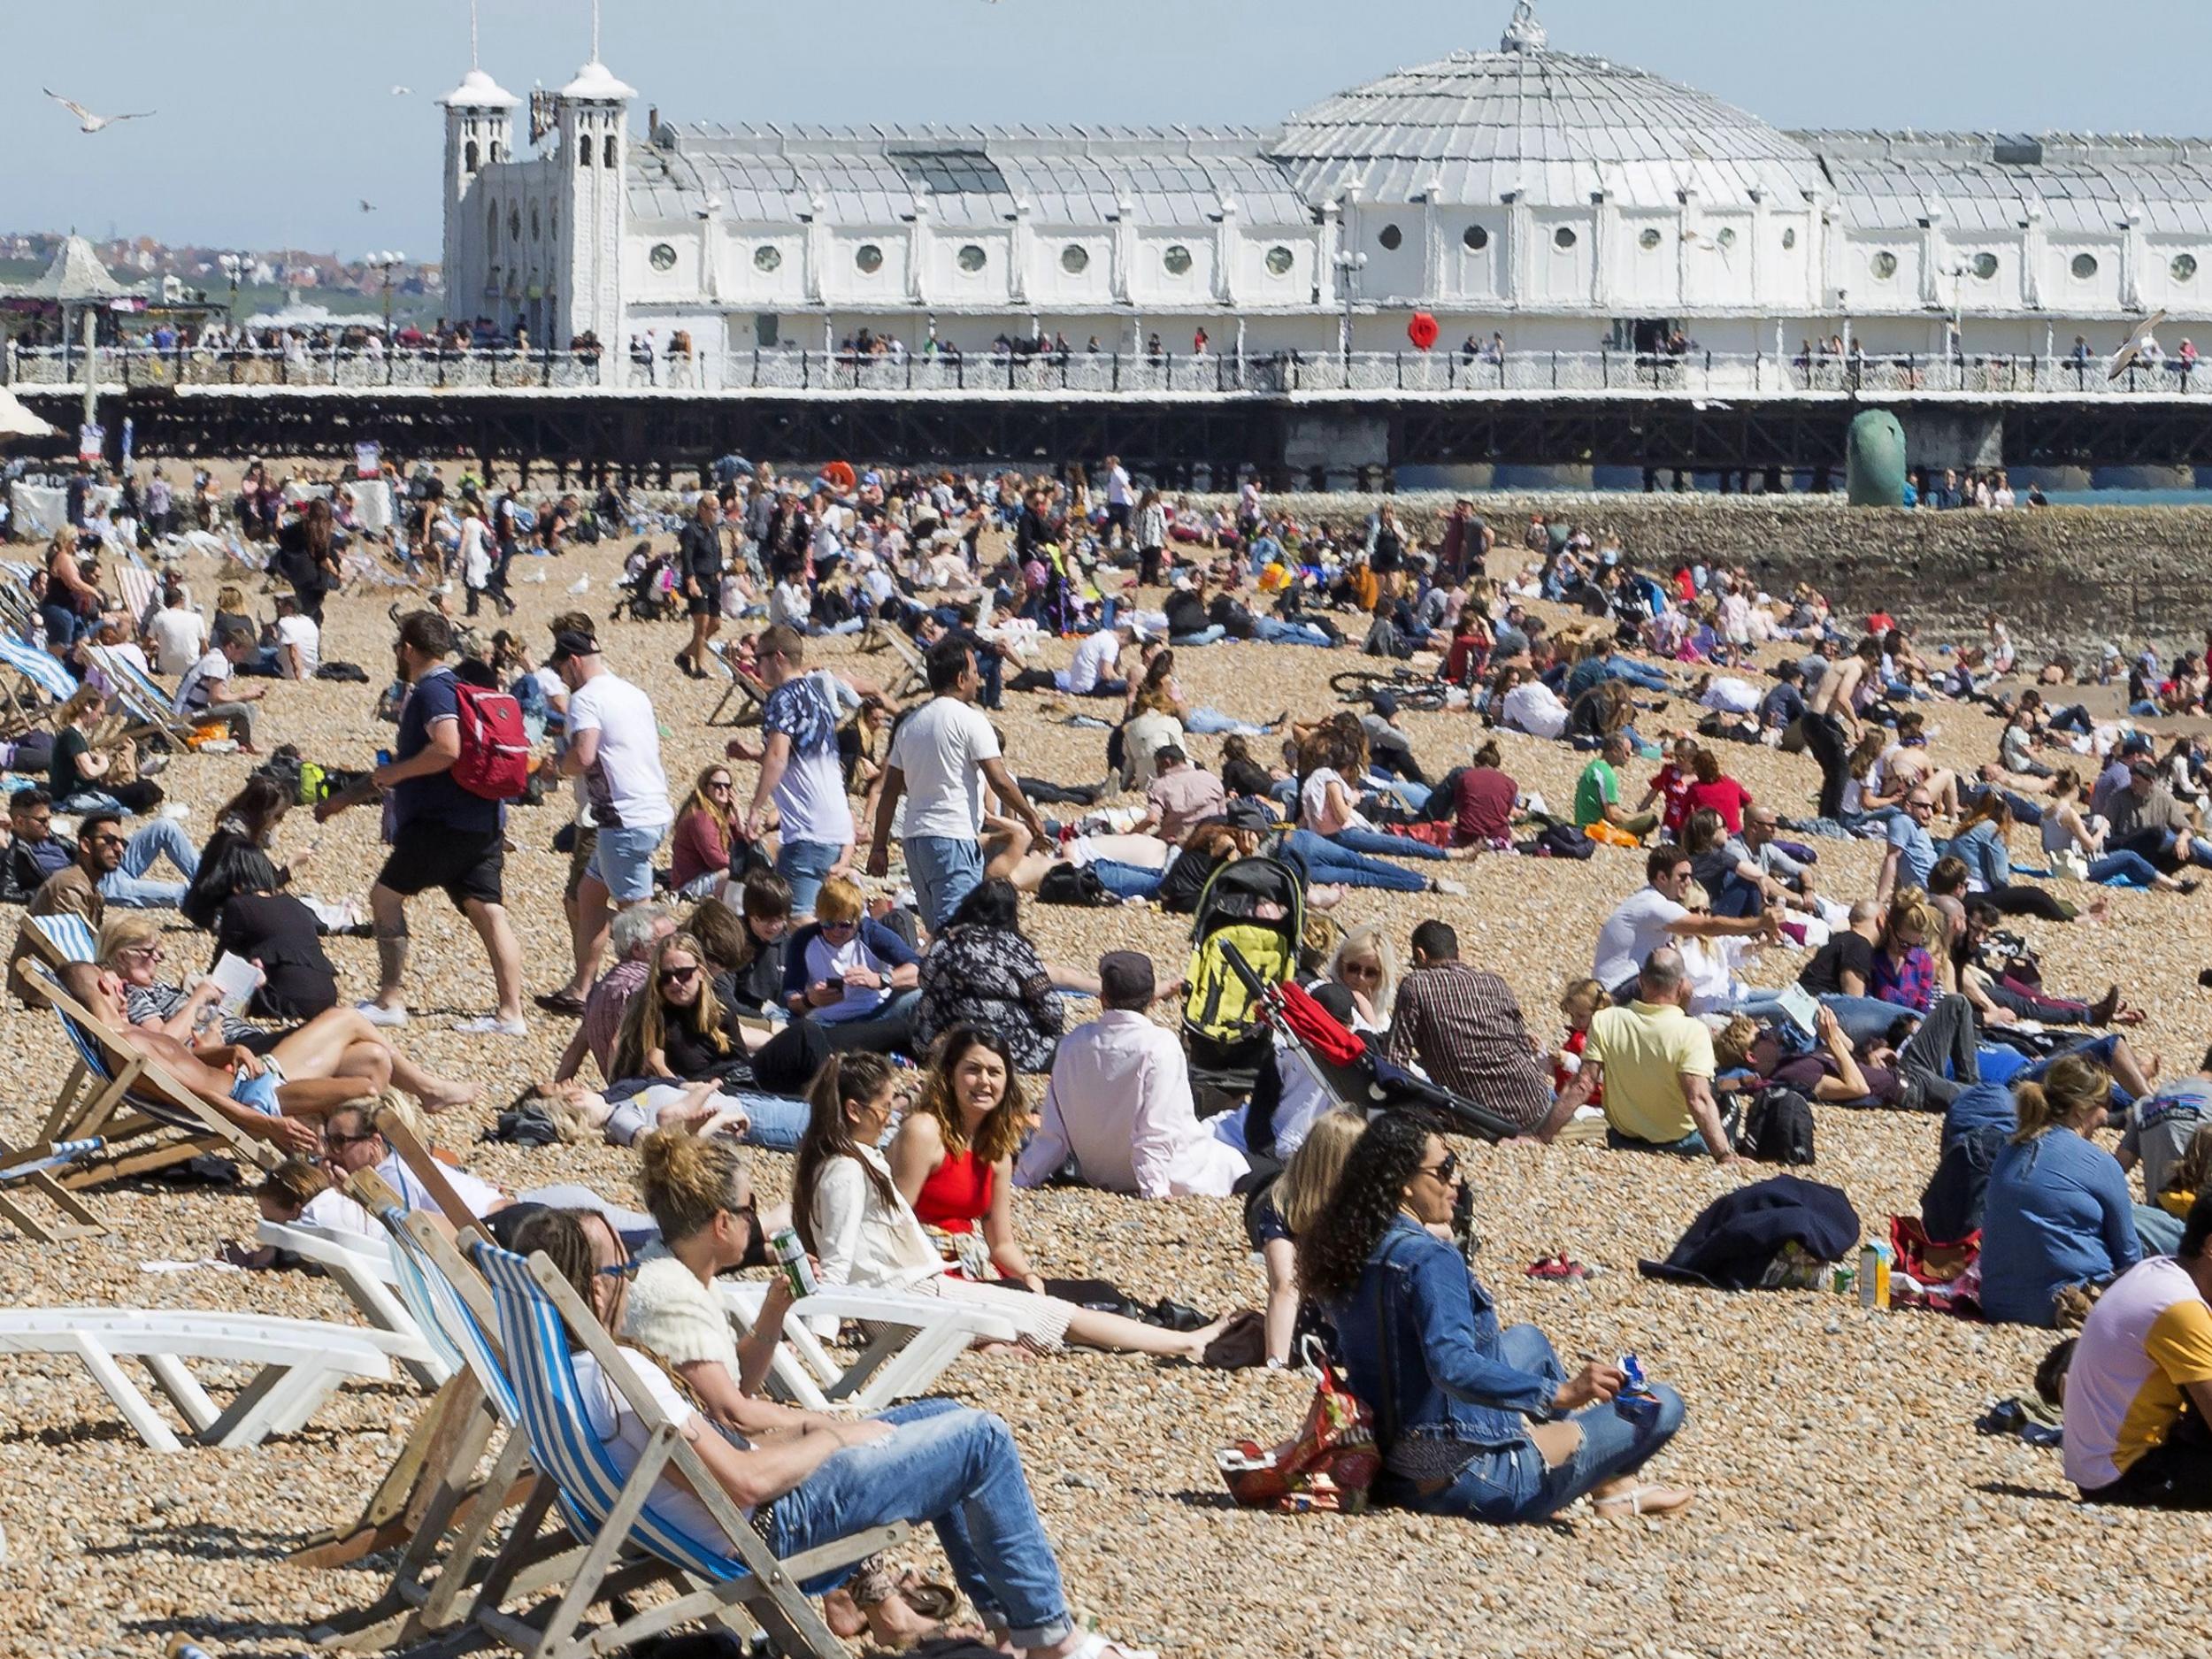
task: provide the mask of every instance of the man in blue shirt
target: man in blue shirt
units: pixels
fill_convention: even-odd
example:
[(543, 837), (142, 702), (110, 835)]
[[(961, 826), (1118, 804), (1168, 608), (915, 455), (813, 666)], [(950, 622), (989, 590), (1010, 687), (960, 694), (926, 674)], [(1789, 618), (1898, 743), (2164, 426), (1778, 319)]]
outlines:
[(1909, 886), (1925, 889), (1939, 853), (1927, 828), (1934, 810), (1932, 799), (1923, 787), (1916, 787), (1905, 800), (1903, 815), (1891, 818), (1887, 832), (1888, 847), (1878, 882), (1876, 902), (1886, 904), (1900, 887)]
[(492, 967), (497, 1004), (492, 1016), (464, 1021), (455, 1029), (476, 1034), (526, 1035), (521, 1008), (520, 952), (503, 909), (503, 833), (501, 804), (463, 788), (450, 775), (461, 749), (456, 677), (447, 660), (455, 648), (450, 623), (435, 612), (419, 610), (401, 618), (394, 652), (400, 679), (411, 687), (400, 715), (392, 757), (371, 772), (368, 788), (328, 799), (315, 809), (319, 823), (380, 791), (390, 794), (394, 825), (388, 857), (371, 892), (370, 902), (380, 961), (380, 991), (361, 1010), (375, 1025), (397, 1027), (409, 1022), (403, 986), (408, 955), (405, 900), (434, 887), (442, 889), (480, 935)]

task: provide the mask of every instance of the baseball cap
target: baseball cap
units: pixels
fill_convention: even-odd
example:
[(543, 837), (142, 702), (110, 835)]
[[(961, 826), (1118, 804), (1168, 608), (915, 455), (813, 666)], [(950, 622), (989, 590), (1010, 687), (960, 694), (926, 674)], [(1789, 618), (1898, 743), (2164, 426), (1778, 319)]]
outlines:
[(2133, 776), (2147, 780), (2155, 780), (2159, 773), (2154, 764), (2145, 760), (2137, 760), (2131, 764), (2130, 771)]
[(1399, 703), (1394, 694), (1387, 690), (1379, 690), (1373, 694), (1371, 701), (1374, 711), (1387, 719), (1398, 711)]
[(1106, 1008), (1116, 1010), (1142, 1009), (1150, 1003), (1156, 990), (1155, 968), (1149, 956), (1137, 951), (1118, 950), (1102, 954), (1098, 964), (1102, 1002)]
[(1222, 817), (1222, 822), (1231, 828), (1263, 833), (1274, 827), (1276, 821), (1264, 806), (1254, 800), (1236, 800), (1230, 804)]
[(593, 634), (575, 630), (563, 630), (555, 635), (554, 648), (549, 662), (554, 667), (572, 657), (598, 655), (601, 648)]

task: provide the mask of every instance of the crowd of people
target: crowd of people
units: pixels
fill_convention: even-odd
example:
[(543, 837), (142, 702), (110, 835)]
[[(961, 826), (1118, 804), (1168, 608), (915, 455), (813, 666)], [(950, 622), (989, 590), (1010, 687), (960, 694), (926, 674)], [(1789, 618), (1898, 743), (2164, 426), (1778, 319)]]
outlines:
[[(441, 894), (481, 943), (485, 997), (457, 1029), (492, 1041), (572, 1021), (557, 1069), (517, 1105), (554, 1138), (635, 1148), (642, 1214), (557, 1181), (514, 1194), (453, 1170), (453, 1184), (494, 1235), (567, 1274), (733, 1497), (774, 1509), (787, 1551), (894, 1516), (935, 1521), (977, 1614), (1026, 1652), (1113, 1654), (1073, 1626), (1005, 1424), (938, 1401), (854, 1422), (770, 1405), (762, 1381), (790, 1301), (780, 1287), (742, 1340), (715, 1310), (713, 1279), (764, 1260), (748, 1156), (791, 1158), (789, 1219), (825, 1284), (956, 1300), (1001, 1318), (1033, 1356), (1079, 1347), (1208, 1364), (1290, 1367), (1317, 1337), (1374, 1417), (1383, 1502), (1491, 1522), (1674, 1515), (1695, 1494), (1647, 1468), (1687, 1421), (1682, 1395), (1508, 1323), (1470, 1263), (1463, 1132), (1717, 1163), (1806, 1162), (1823, 1111), (1882, 1109), (1931, 1118), (1919, 1235), (1970, 1268), (1899, 1278), (1993, 1320), (2073, 1331), (2039, 1379), (2062, 1403), (2066, 1473), (2093, 1502), (2205, 1507), (2211, 1379), (2211, 1067), (2177, 1079), (2128, 1041), (2142, 1018), (2118, 985), (2067, 984), (2066, 937), (2108, 915), (2108, 886), (2182, 900), (2212, 861), (2202, 741), (2144, 730), (2201, 664), (2149, 661), (2102, 715), (2078, 701), (2098, 673), (2025, 672), (2000, 619), (1964, 648), (1939, 648), (1886, 614), (1849, 618), (1810, 586), (1770, 595), (1746, 570), (1637, 559), (1616, 539), (1540, 516), (1503, 537), (1465, 500), (1427, 526), (1393, 511), (1308, 523), (1250, 484), (1219, 508), (1165, 503), (1111, 457), (1060, 480), (724, 465), (665, 522), (612, 489), (592, 519), (643, 535), (614, 618), (568, 607), (530, 631), (477, 632), (480, 596), (511, 613), (511, 561), (571, 547), (580, 509), (393, 472), (409, 510), (385, 545), (321, 497), (283, 502), (259, 531), (276, 611), (265, 632), (233, 586), (204, 614), (173, 559), (133, 616), (109, 574), (145, 550), (91, 514), (52, 540), (22, 626), (81, 683), (10, 807), (5, 898), (95, 928), (97, 959), (60, 970), (73, 997), (227, 1120), (286, 1155), (262, 1196), (268, 1214), (368, 1231), (342, 1183), (372, 1166), (419, 1209), (435, 1203), (377, 1125), (380, 1106), (433, 1128), (481, 1093), (415, 1060), (411, 908)], [(1087, 1263), (1040, 1263), (1037, 1189), (1070, 1183), (1154, 1202), (1240, 1197), (1266, 1302), (1217, 1317), (1096, 1289)], [(1055, 962), (1025, 927), (1049, 904), (1146, 905), (1287, 944), (1271, 977), (1308, 992), (1334, 1064), (1371, 1064), (1375, 1090), (1346, 1093), (1290, 1030), (1266, 1027), (1241, 1074), (1200, 1063), (1219, 998), (1136, 949)], [(1465, 898), (1464, 865), (1514, 856), (1605, 860), (1629, 890), (1573, 959), (1557, 1026), (1534, 1031), (1509, 981), (1420, 895)], [(361, 556), (426, 588), (457, 577), (467, 615), (432, 592), (391, 606), (390, 659), (359, 695), (393, 725), (373, 767), (303, 794), (273, 680), (315, 678), (325, 603), (362, 585)], [(1336, 712), (1214, 709), (1186, 694), (1177, 665), (1223, 641), (1420, 665)], [(169, 714), (257, 762), (196, 847), (166, 807), (190, 750), (158, 731), (114, 737), (119, 651), (170, 695)], [(725, 679), (759, 727), (671, 782), (668, 726), (641, 672), (675, 637), (680, 673)], [(525, 958), (505, 866), (523, 801), (555, 803), (569, 863), (559, 961)], [(302, 893), (305, 856), (278, 863), (279, 827), (310, 798), (318, 824), (373, 804), (388, 854), (363, 892)], [(1097, 737), (1096, 763), (1071, 780), (1024, 766), (996, 718), (1014, 697)], [(1508, 767), (1532, 742), (1574, 754), (1573, 797), (1553, 806)], [(1731, 765), (1751, 745), (1805, 757), (1796, 795), (1754, 792)], [(1935, 716), (1990, 729), (1986, 764), (1941, 768), (1927, 752)], [(199, 949), (259, 969), (250, 1005), (166, 964)], [(374, 940), (376, 983), (349, 987), (321, 941), (349, 931)], [(1414, 895), (1385, 922), (1343, 927), (1332, 916), (1353, 888)], [(1870, 842), (1870, 882), (1831, 874), (1849, 840)], [(889, 673), (821, 642), (860, 632)], [(1405, 687), (1448, 718), (1409, 729)], [(1235, 879), (1255, 865), (1282, 873), (1266, 898)]]

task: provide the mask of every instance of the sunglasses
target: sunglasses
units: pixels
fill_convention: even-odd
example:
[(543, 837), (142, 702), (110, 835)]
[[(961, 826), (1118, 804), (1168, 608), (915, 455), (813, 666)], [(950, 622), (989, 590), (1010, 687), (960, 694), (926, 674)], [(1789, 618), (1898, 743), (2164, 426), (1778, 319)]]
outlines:
[(369, 1141), (378, 1138), (373, 1131), (353, 1134), (347, 1134), (326, 1129), (322, 1136), (323, 1143), (328, 1148), (336, 1148)]
[(671, 986), (687, 983), (697, 976), (699, 971), (696, 966), (664, 968), (658, 975), (659, 983), (664, 986)]
[(1448, 1151), (1440, 1161), (1433, 1166), (1422, 1166), (1418, 1172), (1429, 1176), (1441, 1185), (1448, 1187), (1455, 1184), (1459, 1176), (1459, 1164), (1456, 1153)]
[(637, 1257), (630, 1257), (621, 1263), (595, 1270), (595, 1277), (626, 1279), (634, 1278), (642, 1263)]
[(841, 921), (823, 921), (819, 923), (820, 930), (825, 933), (834, 932), (843, 933), (851, 931), (856, 928), (858, 925), (857, 918)]
[(710, 780), (705, 787), (710, 792), (726, 791), (731, 788), (731, 781), (726, 778), (722, 780)]

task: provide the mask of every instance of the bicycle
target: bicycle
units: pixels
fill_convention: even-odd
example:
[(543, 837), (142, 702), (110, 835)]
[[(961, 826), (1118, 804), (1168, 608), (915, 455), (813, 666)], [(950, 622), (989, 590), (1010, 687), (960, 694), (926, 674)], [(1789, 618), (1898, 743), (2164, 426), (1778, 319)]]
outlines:
[(1395, 698), (1401, 709), (1432, 712), (1447, 708), (1453, 687), (1432, 674), (1405, 668), (1388, 672), (1348, 669), (1332, 675), (1329, 683), (1340, 699), (1348, 703), (1371, 703), (1375, 694), (1386, 691)]

